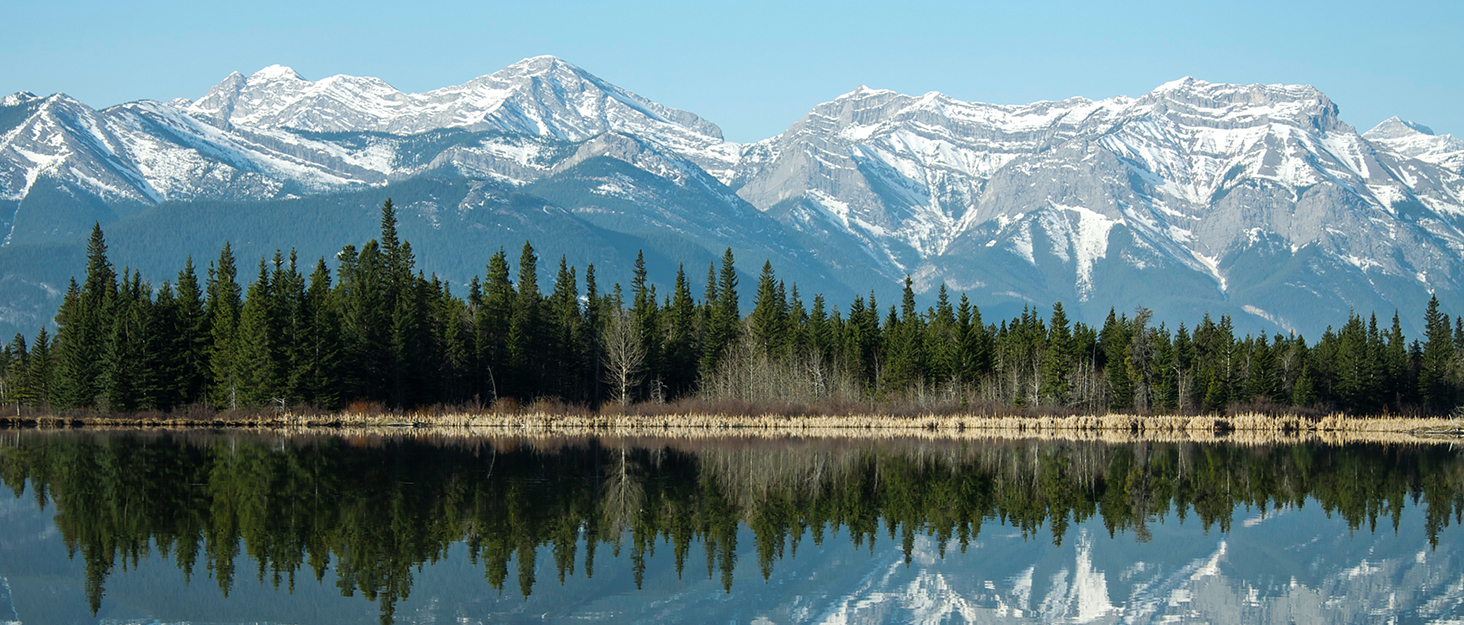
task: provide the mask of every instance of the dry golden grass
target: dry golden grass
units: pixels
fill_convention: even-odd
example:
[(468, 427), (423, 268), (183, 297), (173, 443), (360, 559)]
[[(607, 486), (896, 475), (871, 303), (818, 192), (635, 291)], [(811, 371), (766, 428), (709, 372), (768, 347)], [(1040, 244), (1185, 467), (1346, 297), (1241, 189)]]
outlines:
[(1337, 443), (1356, 441), (1412, 443), (1458, 441), (1464, 421), (1439, 418), (1352, 417), (1338, 414), (1319, 418), (1251, 413), (1232, 416), (1149, 416), (1114, 414), (1098, 416), (998, 417), (964, 415), (933, 415), (922, 417), (875, 415), (744, 415), (673, 414), (669, 415), (599, 414), (588, 412), (501, 411), (472, 413), (429, 411), (394, 414), (375, 411), (347, 412), (325, 414), (219, 414), (208, 420), (173, 419), (162, 416), (147, 417), (94, 415), (28, 418), (25, 423), (44, 428), (176, 428), (221, 427), (294, 431), (328, 428), (354, 432), (402, 432), (406, 430), (428, 430), (438, 436), (583, 436), (700, 438), (719, 437), (955, 438), (964, 439), (1050, 439), (1125, 442), (1134, 440), (1255, 443), (1310, 441)]

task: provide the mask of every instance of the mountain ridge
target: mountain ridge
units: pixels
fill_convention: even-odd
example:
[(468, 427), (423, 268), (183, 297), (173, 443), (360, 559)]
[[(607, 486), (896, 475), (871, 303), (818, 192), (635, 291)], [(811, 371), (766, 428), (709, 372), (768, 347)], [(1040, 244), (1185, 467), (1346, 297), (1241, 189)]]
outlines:
[(1395, 118), (1359, 135), (1325, 94), (1308, 85), (1234, 85), (1181, 77), (1138, 97), (1080, 98), (1012, 105), (965, 102), (934, 91), (916, 97), (862, 86), (817, 106), (779, 135), (745, 145), (724, 140), (718, 126), (690, 112), (659, 105), (553, 56), (533, 57), (459, 85), (409, 95), (376, 78), (337, 75), (310, 82), (285, 65), (231, 74), (197, 100), (139, 101), (96, 110), (65, 96), (18, 93), (0, 98), (0, 222), (6, 246), (75, 239), (93, 223), (127, 219), (160, 202), (281, 200), (343, 193), (431, 175), (462, 176), (520, 190), (604, 156), (651, 174), (626, 183), (599, 176), (569, 178), (592, 188), (554, 186), (562, 209), (588, 215), (615, 192), (632, 199), (615, 210), (649, 211), (645, 216), (612, 221), (632, 235), (669, 223), (648, 216), (676, 207), (655, 204), (676, 196), (725, 226), (670, 233), (711, 252), (748, 217), (742, 202), (771, 218), (761, 248), (739, 234), (739, 248), (798, 260), (842, 291), (892, 286), (910, 274), (922, 294), (948, 283), (1003, 314), (1021, 306), (1071, 302), (1081, 318), (1141, 305), (1177, 315), (1199, 309), (1244, 316), (1277, 330), (1317, 331), (1308, 318), (1324, 312), (1396, 308), (1412, 313), (1430, 293), (1458, 302), (1464, 271), (1464, 141)]

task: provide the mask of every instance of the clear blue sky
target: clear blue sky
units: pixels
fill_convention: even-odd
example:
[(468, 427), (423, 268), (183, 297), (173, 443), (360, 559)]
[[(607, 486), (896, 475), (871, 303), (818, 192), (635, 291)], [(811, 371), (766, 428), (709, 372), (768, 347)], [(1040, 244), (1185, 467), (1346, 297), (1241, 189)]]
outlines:
[(378, 76), (402, 90), (417, 92), (463, 82), (529, 56), (552, 53), (622, 87), (667, 105), (690, 110), (720, 125), (730, 140), (749, 141), (776, 135), (812, 107), (863, 84), (915, 94), (936, 90), (964, 100), (1011, 103), (1079, 96), (1139, 95), (1164, 82), (1188, 75), (1215, 82), (1314, 84), (1340, 105), (1343, 119), (1363, 131), (1394, 114), (1460, 136), (1464, 128), (1464, 2), (1251, 1), (1055, 2), (1048, 1), (884, 3), (824, 2), (626, 3), (541, 0), (453, 2), (362, 0), (348, 3), (263, 0), (240, 2), (17, 0), (4, 8), (0, 55), (0, 91), (65, 92), (97, 108), (137, 99), (197, 98), (231, 71), (252, 72), (271, 63), (289, 65), (311, 80), (335, 74)]

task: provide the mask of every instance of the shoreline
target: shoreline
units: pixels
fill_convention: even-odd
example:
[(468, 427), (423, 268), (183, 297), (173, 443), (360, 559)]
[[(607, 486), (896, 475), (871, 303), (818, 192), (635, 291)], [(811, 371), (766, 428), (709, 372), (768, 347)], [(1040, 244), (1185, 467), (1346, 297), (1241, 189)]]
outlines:
[(1248, 444), (1313, 441), (1337, 444), (1349, 442), (1421, 443), (1454, 443), (1464, 440), (1464, 419), (1332, 416), (1320, 418), (1250, 414), (1232, 416), (1124, 415), (1049, 417), (951, 415), (905, 416), (872, 415), (852, 416), (817, 416), (678, 414), (648, 416), (642, 415), (529, 413), (283, 414), (223, 415), (211, 419), (105, 415), (0, 417), (0, 428), (54, 430), (150, 430), (235, 429), (291, 433), (392, 435), (413, 434), (456, 437), (508, 436), (536, 438), (581, 436), (683, 438), (822, 438), (1033, 439), (1110, 441), (1230, 442)]

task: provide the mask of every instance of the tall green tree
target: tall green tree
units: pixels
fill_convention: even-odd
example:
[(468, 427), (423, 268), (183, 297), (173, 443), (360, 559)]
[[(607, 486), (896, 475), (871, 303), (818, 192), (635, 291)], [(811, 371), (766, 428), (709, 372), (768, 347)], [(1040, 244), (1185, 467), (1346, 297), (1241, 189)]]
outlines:
[(1448, 316), (1439, 311), (1438, 297), (1434, 294), (1427, 306), (1424, 319), (1425, 337), (1419, 369), (1418, 387), (1420, 398), (1426, 410), (1436, 414), (1451, 411), (1455, 405), (1455, 390), (1452, 382), (1451, 371), (1454, 352), (1452, 332)]
[(110, 330), (117, 293), (116, 275), (108, 258), (105, 240), (100, 226), (96, 223), (91, 233), (87, 249), (87, 268), (84, 282), (69, 305), (64, 305), (57, 321), (59, 327), (57, 337), (58, 364), (55, 403), (62, 408), (94, 407), (100, 395), (100, 381), (102, 357), (106, 338)]
[(242, 306), (241, 290), (236, 280), (235, 260), (229, 243), (225, 243), (219, 258), (210, 268), (209, 273), (206, 312), (209, 322), (211, 343), (208, 354), (211, 379), (209, 393), (210, 401), (215, 407), (231, 409), (239, 407), (239, 380), (236, 368), (236, 337), (239, 313)]
[(1073, 368), (1074, 356), (1069, 322), (1061, 303), (1057, 302), (1053, 307), (1053, 312), (1048, 325), (1047, 344), (1041, 366), (1041, 387), (1040, 394), (1042, 403), (1053, 405), (1067, 405), (1069, 401), (1069, 386)]
[(277, 358), (281, 337), (273, 299), (273, 285), (265, 262), (261, 260), (257, 278), (250, 285), (239, 316), (234, 352), (234, 376), (237, 386), (235, 401), (239, 407), (254, 408), (271, 406), (281, 398), (281, 364)]

